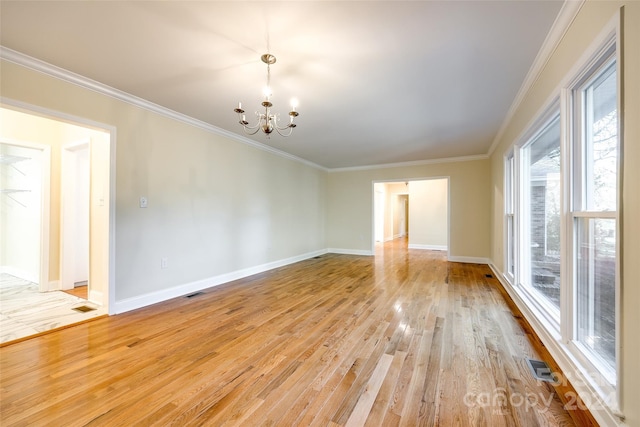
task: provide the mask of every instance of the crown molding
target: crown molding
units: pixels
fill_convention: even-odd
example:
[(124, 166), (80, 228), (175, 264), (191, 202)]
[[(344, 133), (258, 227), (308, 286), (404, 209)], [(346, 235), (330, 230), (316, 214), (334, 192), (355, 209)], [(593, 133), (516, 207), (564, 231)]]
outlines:
[(146, 110), (218, 135), (231, 139), (284, 158), (295, 161), (326, 172), (328, 169), (320, 165), (293, 155), (226, 130), (138, 97), (62, 68), (0, 45), (0, 59), (10, 62), (95, 92)]
[(482, 155), (477, 155), (454, 157), (435, 159), (414, 161), (395, 163), (349, 167), (333, 168), (328, 169), (328, 173), (341, 172), (346, 172), (367, 170), (382, 169), (401, 167), (421, 166), (425, 165), (447, 163), (472, 161), (485, 160), (491, 157), (487, 154)]
[(486, 155), (491, 156), (497, 147), (507, 127), (529, 91), (537, 81), (548, 62), (567, 32), (586, 0), (566, 0), (563, 5), (540, 49), (504, 119), (503, 122), (490, 147)]

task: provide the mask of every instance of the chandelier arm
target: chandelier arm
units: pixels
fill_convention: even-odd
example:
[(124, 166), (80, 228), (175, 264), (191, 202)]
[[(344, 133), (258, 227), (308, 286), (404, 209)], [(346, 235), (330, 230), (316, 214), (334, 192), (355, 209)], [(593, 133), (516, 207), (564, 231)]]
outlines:
[(282, 126), (277, 126), (277, 121), (276, 124), (276, 128), (280, 130), (292, 129), (297, 126), (292, 126), (290, 125), (294, 123), (292, 122), (288, 123), (286, 126), (280, 127)]
[(297, 125), (294, 124), (292, 119), (286, 126), (282, 126), (282, 127), (277, 125), (277, 121), (276, 124), (276, 129), (281, 130), (291, 129), (289, 133), (290, 134), (291, 134), (293, 127), (294, 129)]
[[(277, 127), (275, 128), (278, 134), (284, 137), (287, 137), (291, 135), (293, 130), (293, 128), (291, 127), (283, 128), (282, 129)], [(289, 132), (285, 134), (286, 133), (284, 133), (280, 131), (284, 130), (288, 128), (289, 130)]]
[(251, 126), (247, 125), (243, 125), (243, 128), (248, 129), (256, 129), (260, 127), (261, 121), (259, 120), (255, 125)]
[[(249, 128), (245, 126), (243, 126), (243, 127), (245, 134), (250, 135), (255, 135), (260, 129), (261, 128), (257, 126), (253, 128)], [(256, 129), (252, 132), (250, 132), (246, 129)]]
[[(262, 114), (256, 112), (256, 115), (258, 119), (256, 124), (251, 126), (246, 122), (245, 123), (244, 117), (242, 114), (238, 114), (239, 120), (240, 118), (239, 122), (243, 127), (245, 130), (245, 134), (247, 129), (259, 129), (262, 121)], [(252, 135), (256, 133), (254, 132), (249, 134)]]

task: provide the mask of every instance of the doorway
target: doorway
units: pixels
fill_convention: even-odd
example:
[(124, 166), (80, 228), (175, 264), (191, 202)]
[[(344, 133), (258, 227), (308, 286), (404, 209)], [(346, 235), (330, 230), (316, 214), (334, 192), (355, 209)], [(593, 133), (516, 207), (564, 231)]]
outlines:
[(377, 182), (373, 183), (374, 198), (373, 211), (374, 237), (371, 250), (374, 251), (376, 243), (385, 242), (400, 238), (406, 238), (408, 249), (418, 249), (444, 251), (449, 254), (449, 177), (432, 178), (412, 179)]
[[(86, 283), (89, 289), (85, 294), (88, 301), (98, 307), (101, 313), (108, 313), (114, 302), (113, 279), (115, 205), (112, 203), (115, 186), (115, 129), (82, 119), (76, 119), (37, 107), (18, 105), (3, 99), (4, 104), (0, 107), (0, 119), (3, 124), (0, 134), (0, 139), (11, 142), (15, 146), (36, 146), (41, 148), (42, 153), (49, 153), (50, 159), (41, 163), (50, 167), (42, 170), (42, 195), (39, 213), (43, 226), (39, 246), (32, 245), (29, 254), (25, 259), (40, 258), (40, 271), (37, 277), (28, 275), (26, 283), (38, 283), (39, 291), (46, 293), (70, 289), (79, 284)], [(8, 247), (20, 240), (8, 235), (6, 219), (10, 203), (17, 204), (7, 196), (18, 200), (27, 194), (5, 192), (5, 174), (3, 170), (2, 186), (2, 254), (0, 258), (0, 270), (4, 273), (11, 270), (15, 262), (7, 257), (7, 253), (19, 255), (15, 250), (7, 251)]]

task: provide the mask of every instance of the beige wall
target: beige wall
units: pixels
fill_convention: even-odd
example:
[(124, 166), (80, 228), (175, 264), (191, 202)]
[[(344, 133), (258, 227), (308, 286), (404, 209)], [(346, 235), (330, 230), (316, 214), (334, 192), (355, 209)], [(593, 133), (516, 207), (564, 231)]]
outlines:
[(640, 312), (637, 308), (640, 297), (640, 212), (640, 114), (640, 1), (587, 1), (582, 8), (535, 84), (524, 99), (503, 135), (491, 159), (492, 186), (492, 260), (501, 271), (504, 267), (503, 226), (503, 158), (505, 153), (554, 93), (594, 40), (620, 8), (624, 4), (624, 100), (622, 117), (624, 124), (624, 144), (622, 189), (622, 228), (620, 232), (622, 240), (622, 325), (621, 329), (622, 345), (622, 408), (627, 418), (626, 423), (631, 426), (640, 426), (640, 365), (637, 361), (640, 353), (640, 335), (634, 325), (640, 324)]
[(415, 247), (427, 249), (446, 249), (448, 245), (447, 235), (448, 229), (448, 208), (447, 179), (434, 179), (409, 182), (409, 215), (411, 219), (411, 224), (409, 228), (409, 247)]
[[(212, 133), (8, 62), (3, 61), (0, 83), (3, 97), (105, 124), (116, 129), (116, 168), (115, 231), (116, 235), (115, 278), (115, 300), (120, 301), (165, 292), (182, 285), (295, 257), (325, 249), (326, 172)], [(148, 209), (139, 208), (139, 196), (148, 197)], [(161, 269), (160, 259), (168, 258), (168, 268)]]
[(397, 180), (407, 180), (434, 177), (450, 177), (450, 253), (451, 257), (489, 258), (491, 251), (490, 219), (491, 205), (491, 164), (489, 160), (471, 160), (473, 161), (449, 162), (414, 166), (345, 171), (336, 171), (329, 173), (327, 198), (327, 243), (329, 248), (359, 252), (370, 252), (372, 248), (372, 183), (376, 181)]

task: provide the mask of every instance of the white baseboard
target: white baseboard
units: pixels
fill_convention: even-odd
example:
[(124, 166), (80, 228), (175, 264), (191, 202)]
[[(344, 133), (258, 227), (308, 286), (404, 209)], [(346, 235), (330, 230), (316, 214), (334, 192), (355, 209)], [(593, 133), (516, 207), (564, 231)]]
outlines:
[(39, 283), (39, 279), (38, 274), (34, 274), (25, 270), (24, 270), (10, 266), (0, 266), (0, 273), (4, 273), (31, 282), (35, 283)]
[(585, 374), (577, 361), (563, 343), (552, 336), (514, 288), (504, 279), (503, 273), (498, 270), (492, 262), (489, 266), (502, 286), (513, 301), (549, 352), (566, 377), (568, 373), (579, 380), (571, 383), (577, 393), (581, 397), (583, 402), (588, 402), (587, 407), (598, 423), (603, 426), (618, 426), (623, 425), (616, 415), (607, 407), (591, 384), (592, 378)]
[(350, 255), (368, 256), (372, 256), (375, 254), (371, 251), (365, 250), (352, 249), (330, 248), (326, 251), (329, 253), (341, 254)]
[(408, 244), (408, 249), (430, 250), (443, 251), (447, 251), (448, 247), (445, 245), (433, 245), (413, 244)]
[(88, 297), (88, 301), (99, 305), (104, 305), (104, 299), (103, 301), (104, 296), (103, 292), (90, 289)]
[(144, 307), (212, 287), (249, 276), (297, 262), (327, 253), (327, 249), (324, 249), (256, 266), (196, 281), (175, 286), (174, 287), (122, 300), (116, 300), (113, 313), (118, 314)]
[(487, 264), (487, 265), (491, 264), (491, 260), (488, 258), (477, 257), (455, 256), (450, 255), (449, 257), (448, 255), (448, 261), (455, 262), (467, 263), (482, 264)]
[(59, 290), (61, 289), (61, 285), (59, 280), (54, 280), (56, 281), (50, 281), (48, 285), (48, 290), (51, 291)]

